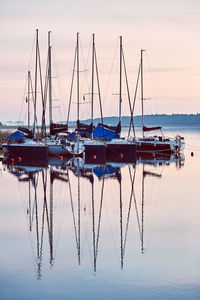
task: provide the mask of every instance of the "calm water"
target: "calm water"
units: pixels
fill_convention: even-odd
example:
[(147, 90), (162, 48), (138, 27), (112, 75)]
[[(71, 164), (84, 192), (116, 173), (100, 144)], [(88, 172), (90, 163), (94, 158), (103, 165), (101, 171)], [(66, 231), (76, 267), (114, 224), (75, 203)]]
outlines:
[[(81, 161), (76, 161), (74, 165), (59, 167), (60, 161), (51, 161), (47, 168), (20, 168), (13, 166), (0, 165), (0, 188), (1, 192), (0, 211), (0, 299), (192, 299), (200, 299), (200, 185), (199, 178), (200, 156), (200, 129), (181, 130), (186, 139), (185, 157), (176, 158), (172, 157), (167, 161), (139, 161), (135, 164), (127, 165), (108, 164), (104, 166), (84, 166)], [(176, 130), (167, 129), (167, 134), (171, 136), (176, 135)], [(194, 151), (194, 156), (189, 155)]]

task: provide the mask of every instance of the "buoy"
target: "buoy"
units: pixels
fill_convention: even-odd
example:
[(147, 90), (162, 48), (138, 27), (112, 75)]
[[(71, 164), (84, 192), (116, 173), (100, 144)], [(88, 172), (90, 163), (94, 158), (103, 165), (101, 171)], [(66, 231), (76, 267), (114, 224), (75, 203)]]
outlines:
[(62, 162), (63, 159), (63, 156), (61, 155), (60, 154), (59, 158)]
[(93, 155), (93, 159), (96, 159), (96, 155)]
[(152, 153), (152, 157), (155, 157), (155, 153)]
[(17, 162), (21, 162), (22, 160), (23, 159), (19, 156), (17, 160), (19, 161)]
[(195, 153), (191, 152), (191, 156), (194, 156), (194, 154)]
[(120, 154), (120, 158), (123, 158), (123, 154), (121, 152)]
[(10, 158), (12, 159), (10, 160), (12, 165), (14, 164), (14, 158)]

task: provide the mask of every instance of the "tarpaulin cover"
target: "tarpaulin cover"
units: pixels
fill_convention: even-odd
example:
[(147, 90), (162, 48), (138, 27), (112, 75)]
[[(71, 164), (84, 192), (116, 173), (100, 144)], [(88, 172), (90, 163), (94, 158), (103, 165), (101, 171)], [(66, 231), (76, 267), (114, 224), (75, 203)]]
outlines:
[(67, 136), (67, 139), (74, 139), (77, 134), (76, 132), (73, 132)]
[(17, 140), (27, 136), (27, 135), (24, 134), (19, 131), (17, 131), (15, 132), (9, 136), (8, 135), (7, 140), (13, 139)]
[(98, 125), (93, 132), (93, 138), (105, 139), (112, 140), (114, 138), (119, 138), (119, 134), (118, 134), (114, 131), (103, 127), (100, 125)]
[(119, 134), (121, 133), (121, 122), (119, 122), (117, 126), (108, 125), (101, 123), (97, 124), (103, 127), (104, 128), (109, 129)]

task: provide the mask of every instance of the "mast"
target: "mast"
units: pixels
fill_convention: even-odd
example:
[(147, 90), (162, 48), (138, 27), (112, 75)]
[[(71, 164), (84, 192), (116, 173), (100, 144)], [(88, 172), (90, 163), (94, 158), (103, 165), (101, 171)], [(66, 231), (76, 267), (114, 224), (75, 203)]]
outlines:
[(103, 123), (103, 113), (102, 109), (101, 96), (100, 88), (99, 77), (98, 72), (97, 59), (96, 50), (96, 46), (94, 49), (95, 68), (96, 74), (97, 83), (98, 93), (99, 101), (100, 109), (101, 119), (101, 123)]
[(141, 97), (142, 113), (142, 133), (144, 139), (144, 129), (143, 131), (144, 125), (144, 103), (143, 88), (143, 52), (146, 50), (142, 49), (141, 50), (141, 61), (140, 65), (141, 71)]
[(140, 75), (141, 68), (141, 64), (139, 64), (139, 66), (137, 78), (135, 91), (134, 96), (133, 104), (131, 110), (131, 117), (129, 127), (128, 137), (130, 137), (131, 125), (133, 126), (134, 136), (135, 138), (135, 132), (133, 120), (133, 116), (136, 100), (138, 87)]
[(35, 135), (36, 119), (36, 110), (37, 94), (37, 80), (38, 64), (38, 29), (36, 29), (36, 49), (35, 64), (35, 93), (34, 97), (35, 95), (34, 100), (34, 120), (33, 133), (35, 139)]
[[(67, 120), (67, 124), (68, 126), (70, 112), (72, 99), (73, 88), (74, 80), (75, 67), (76, 63), (77, 55), (77, 42), (76, 43), (75, 52), (73, 66), (73, 70), (71, 84), (70, 93), (69, 102), (68, 109)], [(77, 128), (79, 127), (78, 116), (77, 117)], [(78, 41), (79, 36), (78, 38), (78, 32), (77, 34), (77, 39)]]
[(122, 47), (122, 36), (120, 36), (120, 71), (119, 86), (119, 122), (121, 125), (121, 111), (122, 95), (122, 52), (123, 54), (122, 50), (123, 52)]
[(92, 135), (92, 139), (93, 137), (93, 109), (94, 93), (94, 67), (95, 51), (95, 34), (92, 34), (92, 40), (93, 38), (92, 45), (92, 85), (91, 100), (91, 119)]
[(30, 71), (28, 71), (28, 95), (27, 99), (28, 105), (28, 128), (30, 131), (30, 85), (31, 84), (30, 80), (31, 82)]
[(48, 34), (48, 53), (49, 51), (48, 60), (48, 72), (49, 88), (49, 125), (50, 127), (53, 121), (52, 120), (52, 83), (51, 66), (51, 50), (50, 39), (51, 31), (49, 31)]
[(79, 124), (80, 105), (79, 90), (79, 33), (77, 33), (77, 43), (76, 48), (77, 64), (77, 121)]

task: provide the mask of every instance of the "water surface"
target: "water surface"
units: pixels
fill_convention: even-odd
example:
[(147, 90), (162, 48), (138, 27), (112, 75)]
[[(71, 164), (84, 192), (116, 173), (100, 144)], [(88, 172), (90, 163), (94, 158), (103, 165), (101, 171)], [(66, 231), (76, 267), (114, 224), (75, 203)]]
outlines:
[[(131, 164), (84, 165), (82, 161), (77, 161), (73, 164), (53, 159), (46, 168), (0, 165), (0, 186), (1, 190), (0, 213), (0, 236), (1, 240), (0, 281), (1, 299), (200, 299), (200, 203), (199, 198), (200, 190), (199, 177), (200, 155), (200, 130), (196, 129), (183, 129), (181, 133), (185, 136), (186, 146), (183, 157), (166, 157), (159, 160), (151, 159), (147, 161), (143, 159)], [(176, 129), (168, 128), (166, 134), (173, 137), (176, 133)]]

